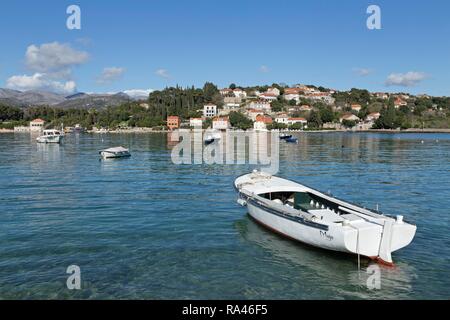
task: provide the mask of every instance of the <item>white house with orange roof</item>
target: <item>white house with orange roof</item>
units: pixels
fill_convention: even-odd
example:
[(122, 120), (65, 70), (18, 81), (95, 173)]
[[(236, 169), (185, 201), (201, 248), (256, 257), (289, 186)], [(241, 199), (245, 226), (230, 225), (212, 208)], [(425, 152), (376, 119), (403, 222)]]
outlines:
[(262, 131), (267, 130), (267, 125), (272, 124), (273, 122), (272, 118), (268, 116), (264, 115), (258, 115), (255, 120), (256, 120), (254, 123), (254, 130), (258, 131)]
[(401, 107), (402, 106), (406, 106), (409, 104), (406, 101), (398, 97), (397, 97), (394, 102), (394, 107), (397, 108)]
[(29, 123), (30, 131), (34, 132), (38, 131), (42, 131), (44, 129), (45, 121), (42, 119), (38, 118), (33, 120)]
[(276, 96), (279, 96), (281, 92), (280, 91), (278, 88), (274, 87), (271, 87), (267, 89), (266, 93), (268, 94), (272, 94)]
[(228, 88), (224, 88), (219, 91), (222, 96), (224, 96), (228, 95), (233, 94), (233, 90)]
[(203, 124), (203, 119), (201, 118), (190, 118), (190, 127), (199, 128), (201, 128)]
[(351, 107), (352, 110), (358, 112), (362, 109), (362, 106), (359, 104), (352, 104)]
[(353, 121), (357, 122), (361, 119), (360, 118), (353, 114), (346, 114), (340, 117), (340, 122), (343, 122), (345, 120), (349, 121)]
[(300, 94), (298, 93), (288, 93), (286, 94), (285, 92), (284, 97), (284, 99), (288, 101), (295, 100), (297, 102), (299, 102), (300, 98)]
[(213, 119), (212, 124), (212, 128), (216, 130), (226, 130), (230, 128), (231, 128), (230, 122), (228, 117), (217, 117)]
[(259, 98), (266, 101), (276, 101), (277, 99), (277, 95), (276, 95), (272, 93), (263, 93), (259, 95)]
[(256, 121), (256, 117), (259, 115), (261, 115), (265, 113), (261, 110), (253, 109), (249, 109), (245, 111), (247, 112), (246, 113), (247, 117), (253, 121)]
[(243, 90), (239, 88), (237, 88), (233, 90), (233, 95), (234, 93), (235, 97), (241, 98), (245, 98), (247, 97), (247, 93)]

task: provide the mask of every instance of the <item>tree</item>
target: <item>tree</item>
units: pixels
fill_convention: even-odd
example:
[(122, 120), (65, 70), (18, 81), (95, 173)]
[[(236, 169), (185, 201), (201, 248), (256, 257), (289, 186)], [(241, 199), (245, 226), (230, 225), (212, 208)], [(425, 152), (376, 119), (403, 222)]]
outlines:
[(299, 130), (303, 129), (303, 124), (299, 122), (295, 123), (294, 123), (288, 127), (290, 128), (288, 129), (295, 130)]
[(278, 112), (283, 111), (284, 107), (284, 103), (283, 102), (279, 100), (276, 100), (271, 103), (271, 110), (274, 112)]
[(271, 124), (267, 125), (267, 129), (269, 130), (276, 129), (282, 130), (287, 128), (288, 127), (287, 125), (283, 123), (274, 122)]
[(335, 119), (335, 114), (329, 106), (327, 106), (319, 109), (319, 114), (322, 122), (325, 123), (333, 122)]
[(315, 111), (312, 111), (310, 114), (308, 124), (309, 127), (315, 128), (319, 128), (321, 127), (323, 123), (319, 113)]
[(21, 120), (23, 117), (23, 111), (19, 108), (7, 106), (0, 105), (0, 121), (13, 120)]
[(229, 89), (233, 89), (232, 90), (236, 89), (236, 84), (232, 83), (229, 85)]
[(342, 125), (343, 125), (348, 128), (352, 128), (356, 126), (356, 122), (353, 120), (349, 120), (345, 119), (342, 121)]
[(203, 88), (203, 95), (206, 102), (213, 102), (213, 99), (215, 95), (219, 94), (219, 91), (217, 87), (213, 83), (207, 82), (206, 82)]
[(400, 127), (401, 121), (399, 124), (399, 119), (396, 114), (396, 110), (393, 106), (389, 106), (381, 111), (379, 119), (375, 120), (374, 128), (379, 129), (395, 129), (399, 127)]
[(231, 126), (235, 128), (245, 130), (249, 129), (253, 127), (253, 121), (247, 118), (242, 114), (234, 111), (229, 114), (229, 118)]

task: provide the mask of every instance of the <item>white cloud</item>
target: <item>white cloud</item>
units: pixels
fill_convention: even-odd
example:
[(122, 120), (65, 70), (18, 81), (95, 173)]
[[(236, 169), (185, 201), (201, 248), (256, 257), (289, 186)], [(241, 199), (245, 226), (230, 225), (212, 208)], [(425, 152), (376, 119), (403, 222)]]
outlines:
[(98, 77), (97, 82), (99, 84), (108, 84), (118, 80), (122, 77), (126, 70), (127, 69), (116, 67), (111, 67), (107, 68), (104, 68), (101, 75)]
[(48, 91), (65, 94), (73, 94), (76, 90), (76, 84), (74, 81), (70, 81), (62, 82), (53, 80), (45, 74), (40, 73), (36, 73), (31, 76), (25, 75), (18, 75), (10, 77), (7, 81), (6, 88), (13, 89), (21, 91), (34, 90)]
[(263, 66), (260, 66), (259, 71), (263, 73), (267, 73), (271, 70), (265, 65), (261, 65)]
[(370, 75), (373, 71), (371, 69), (365, 68), (355, 68), (353, 69), (354, 73), (355, 73), (360, 76), (363, 77)]
[(155, 74), (163, 78), (168, 79), (171, 77), (167, 70), (165, 69), (159, 69), (155, 71)]
[(151, 89), (129, 89), (131, 90), (127, 90), (123, 91), (124, 93), (133, 98), (147, 98), (149, 95), (153, 90)]
[(44, 43), (39, 46), (33, 44), (28, 47), (25, 54), (25, 64), (28, 70), (32, 71), (33, 75), (15, 75), (8, 78), (6, 86), (9, 88), (23, 91), (32, 90), (37, 90), (48, 91), (66, 94), (70, 94), (76, 92), (76, 84), (72, 79), (72, 71), (73, 67), (85, 63), (89, 58), (88, 52), (78, 51), (74, 49), (68, 44), (61, 44), (56, 41), (51, 43)]
[(426, 79), (427, 75), (425, 73), (421, 72), (416, 72), (410, 71), (412, 72), (402, 73), (393, 73), (388, 76), (385, 83), (388, 86), (400, 86), (409, 87), (417, 85), (419, 83), (425, 79)]
[(81, 51), (74, 50), (69, 44), (61, 44), (57, 42), (52, 43), (45, 43), (40, 46), (30, 45), (27, 49), (25, 56), (26, 65), (31, 71), (48, 73), (53, 72), (59, 72), (62, 70), (66, 70), (78, 65), (85, 63), (89, 57), (88, 53)]

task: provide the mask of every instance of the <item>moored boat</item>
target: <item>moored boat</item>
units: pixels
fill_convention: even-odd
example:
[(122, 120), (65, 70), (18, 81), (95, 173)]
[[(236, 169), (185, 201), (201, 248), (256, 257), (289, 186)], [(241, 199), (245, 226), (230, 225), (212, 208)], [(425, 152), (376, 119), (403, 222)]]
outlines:
[(219, 133), (212, 133), (207, 135), (204, 140), (205, 145), (208, 145), (220, 140), (221, 140), (221, 134)]
[(64, 136), (62, 132), (58, 130), (52, 129), (48, 129), (50, 130), (44, 130), (42, 134), (36, 138), (36, 141), (39, 143), (57, 143), (57, 144), (61, 143), (62, 140)]
[(298, 139), (294, 137), (290, 136), (292, 137), (287, 138), (283, 139), (288, 143), (298, 143)]
[(239, 194), (238, 203), (248, 208), (249, 215), (262, 225), (276, 232), (292, 239), (325, 249), (355, 254), (368, 257), (389, 265), (393, 264), (391, 253), (405, 247), (413, 240), (416, 230), (416, 226), (404, 221), (402, 216), (392, 217), (336, 198), (301, 184), (260, 172), (255, 172), (236, 178), (235, 186)]
[(292, 135), (284, 133), (281, 133), (279, 137), (280, 137), (281, 140), (284, 140), (292, 138)]
[(106, 159), (113, 158), (119, 158), (130, 157), (131, 155), (128, 149), (127, 149), (123, 147), (119, 146), (120, 147), (116, 147), (105, 149), (99, 152), (102, 157), (102, 158)]

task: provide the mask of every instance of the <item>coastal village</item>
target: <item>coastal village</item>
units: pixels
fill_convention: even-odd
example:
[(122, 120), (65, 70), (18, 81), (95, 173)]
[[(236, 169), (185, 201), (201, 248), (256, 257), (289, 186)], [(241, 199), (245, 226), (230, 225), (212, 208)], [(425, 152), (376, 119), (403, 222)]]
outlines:
[[(271, 130), (296, 131), (302, 130), (357, 131), (364, 131), (376, 129), (425, 129), (430, 128), (449, 129), (448, 115), (450, 108), (450, 99), (445, 97), (439, 98), (423, 95), (416, 96), (404, 93), (370, 92), (366, 90), (356, 89), (341, 91), (308, 85), (299, 84), (291, 86), (274, 84), (271, 86), (243, 88), (232, 84), (227, 88), (218, 89), (215, 85), (207, 82), (202, 92), (210, 91), (210, 96), (201, 103), (193, 103), (188, 106), (190, 111), (174, 112), (163, 105), (159, 107), (165, 112), (160, 112), (160, 121), (154, 126), (141, 124), (135, 119), (139, 118), (132, 112), (121, 117), (121, 121), (112, 126), (98, 126), (93, 120), (85, 129), (94, 132), (133, 132), (170, 131), (181, 128), (198, 128), (220, 130), (237, 129), (263, 131)], [(29, 123), (10, 127), (9, 131), (21, 132), (30, 131), (39, 131), (51, 125), (55, 125), (55, 120), (49, 119), (47, 111), (47, 119), (41, 117), (30, 119)], [(132, 101), (130, 108), (140, 109), (140, 113), (150, 112), (152, 105), (152, 93), (149, 100)], [(81, 127), (79, 123), (64, 123), (67, 132)], [(438, 126), (425, 123), (424, 119), (440, 120)], [(162, 95), (169, 88), (158, 92)], [(84, 111), (90, 116), (92, 111)]]

